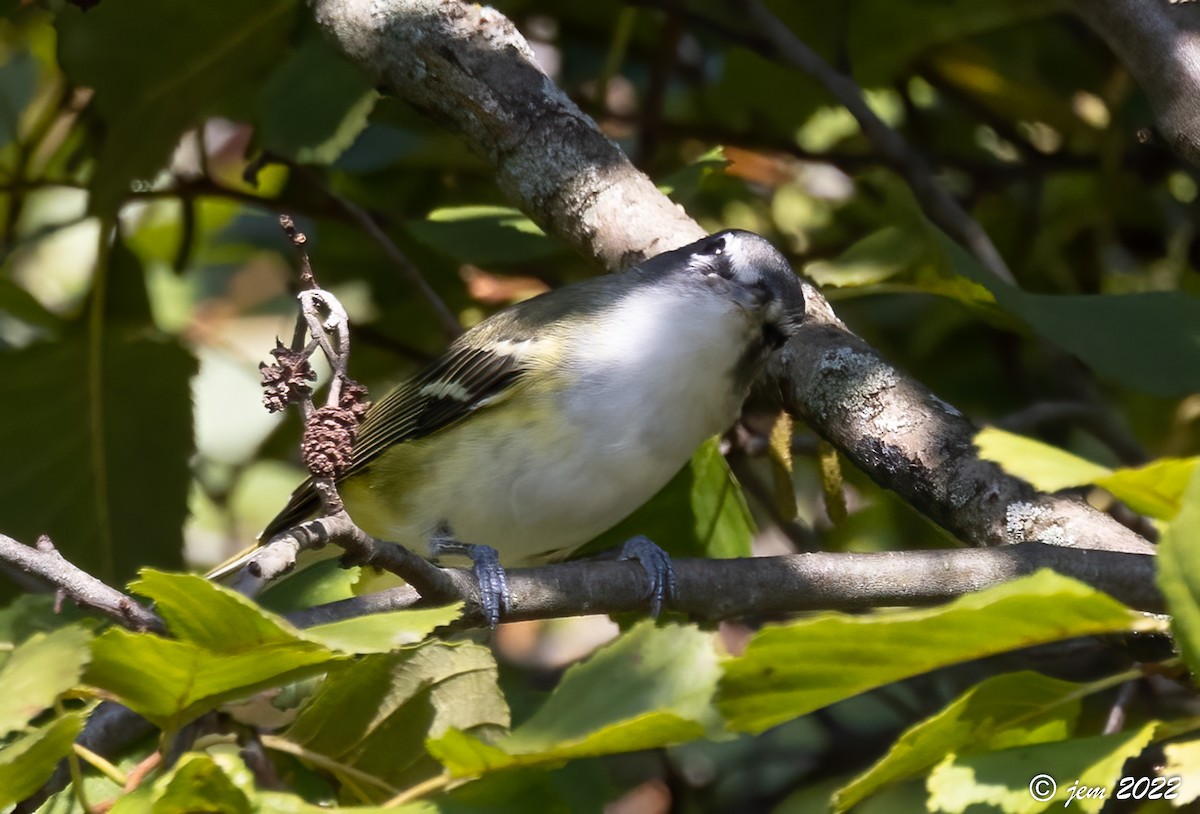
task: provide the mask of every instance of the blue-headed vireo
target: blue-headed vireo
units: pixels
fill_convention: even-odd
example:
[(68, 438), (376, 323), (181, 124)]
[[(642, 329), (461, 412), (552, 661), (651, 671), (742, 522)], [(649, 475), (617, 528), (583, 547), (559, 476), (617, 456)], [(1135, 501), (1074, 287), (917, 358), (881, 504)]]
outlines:
[[(465, 553), (475, 562), (487, 617), (494, 623), (505, 600), (503, 565), (535, 564), (561, 559), (628, 516), (669, 481), (704, 441), (730, 427), (769, 353), (794, 333), (805, 312), (800, 282), (783, 256), (765, 238), (732, 229), (655, 257), (626, 272), (600, 276), (523, 301), (493, 315), (459, 337), (435, 363), (373, 404), (360, 426), (351, 467), (339, 484), (349, 516), (370, 535), (433, 554)], [(638, 559), (648, 572), (655, 611), (671, 581), (669, 559), (643, 537), (628, 543), (621, 556)], [(306, 482), (263, 534), (264, 541), (313, 514), (319, 507), (316, 491)]]

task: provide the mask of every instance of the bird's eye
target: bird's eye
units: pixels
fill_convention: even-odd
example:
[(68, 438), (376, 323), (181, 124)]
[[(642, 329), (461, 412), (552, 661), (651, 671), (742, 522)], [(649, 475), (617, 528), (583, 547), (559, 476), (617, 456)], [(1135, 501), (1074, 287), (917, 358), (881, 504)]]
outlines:
[(723, 255), (725, 248), (725, 237), (719, 237), (710, 241), (703, 246), (699, 253), (703, 255)]

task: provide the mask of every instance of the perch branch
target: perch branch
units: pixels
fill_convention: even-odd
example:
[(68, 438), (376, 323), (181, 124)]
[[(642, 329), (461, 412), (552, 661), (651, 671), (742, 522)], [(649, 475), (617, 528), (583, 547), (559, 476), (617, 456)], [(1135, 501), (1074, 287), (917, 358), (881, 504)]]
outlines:
[[(1165, 604), (1154, 583), (1154, 556), (1067, 548), (1033, 543), (998, 548), (935, 550), (872, 553), (814, 552), (786, 556), (723, 560), (675, 559), (677, 588), (664, 608), (704, 621), (822, 610), (859, 610), (881, 607), (937, 604), (1045, 568), (1079, 579), (1138, 609), (1161, 613)], [(512, 600), (503, 622), (592, 614), (645, 613), (647, 600), (644, 571), (634, 562), (586, 561), (507, 571)], [(423, 601), (414, 589), (403, 587), (294, 612), (287, 618), (304, 627), (375, 613), (411, 608)], [(469, 600), (460, 626), (481, 626), (485, 624), (469, 572), (450, 568)]]

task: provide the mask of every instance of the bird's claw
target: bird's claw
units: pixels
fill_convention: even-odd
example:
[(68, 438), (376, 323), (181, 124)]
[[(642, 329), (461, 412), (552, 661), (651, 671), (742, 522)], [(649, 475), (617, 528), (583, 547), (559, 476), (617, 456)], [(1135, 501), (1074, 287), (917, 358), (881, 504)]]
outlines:
[(647, 598), (651, 605), (650, 612), (652, 617), (657, 618), (666, 600), (674, 597), (677, 589), (675, 573), (669, 555), (647, 537), (639, 535), (626, 541), (620, 548), (617, 559), (622, 561), (627, 560), (637, 560), (646, 573), (648, 582)]
[(489, 627), (495, 628), (499, 621), (501, 614), (506, 612), (511, 604), (511, 597), (504, 569), (500, 563), (498, 552), (493, 547), (482, 545), (473, 545), (469, 555), (473, 562), (473, 570), (479, 586), (481, 608)]
[(454, 539), (448, 530), (443, 530), (431, 538), (429, 545), (431, 554), (435, 559), (445, 554), (465, 556), (472, 561), (474, 574), (478, 585), (481, 610), (490, 628), (496, 628), (501, 615), (511, 606), (511, 597), (505, 572), (496, 549), (490, 546), (464, 543)]

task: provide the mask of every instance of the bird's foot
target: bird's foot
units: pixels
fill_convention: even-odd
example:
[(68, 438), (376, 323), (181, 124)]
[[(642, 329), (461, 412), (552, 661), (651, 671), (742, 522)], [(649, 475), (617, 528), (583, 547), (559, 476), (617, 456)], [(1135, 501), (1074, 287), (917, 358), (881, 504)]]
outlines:
[(618, 560), (637, 560), (646, 573), (648, 582), (647, 598), (650, 602), (650, 612), (652, 617), (657, 618), (666, 600), (676, 594), (676, 577), (669, 555), (644, 535), (638, 535), (626, 541), (619, 549), (617, 555)]
[(511, 596), (507, 583), (505, 571), (500, 562), (497, 550), (491, 546), (463, 543), (447, 535), (434, 535), (430, 541), (429, 548), (433, 557), (437, 558), (447, 554), (465, 556), (473, 562), (473, 572), (479, 585), (481, 610), (490, 628), (495, 628), (502, 612), (507, 612), (511, 604)]

